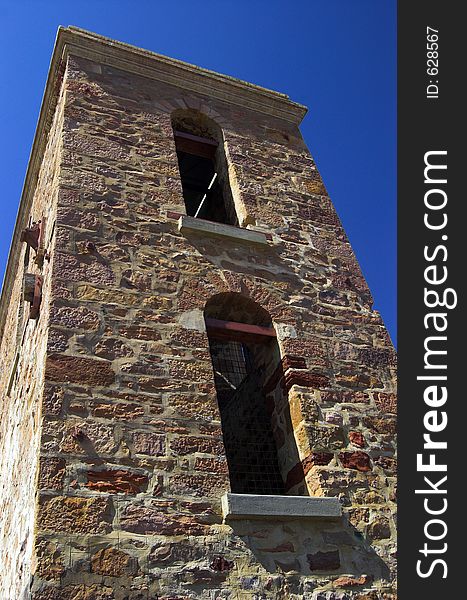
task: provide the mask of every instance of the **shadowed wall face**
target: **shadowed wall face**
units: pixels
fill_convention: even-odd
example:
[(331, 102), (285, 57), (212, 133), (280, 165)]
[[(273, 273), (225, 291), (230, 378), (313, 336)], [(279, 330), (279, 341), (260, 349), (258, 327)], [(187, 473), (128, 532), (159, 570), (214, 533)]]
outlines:
[[(86, 42), (86, 58), (66, 53), (53, 92), (59, 94), (29, 218), (48, 217), (45, 243), (48, 257), (42, 264), (20, 257), (8, 307), (2, 345), (2, 391), (8, 389), (2, 408), (2, 454), (9, 457), (3, 477), (5, 502), (0, 515), (12, 534), (2, 541), (7, 560), (2, 575), (1, 599), (16, 600), (30, 587), (33, 600), (140, 600), (144, 598), (309, 598), (313, 600), (394, 598), (395, 556), (395, 353), (313, 160), (303, 142), (286, 98), (270, 97), (236, 82), (228, 95), (216, 77), (183, 69), (186, 85), (178, 66), (163, 64), (158, 80), (144, 61), (158, 61), (102, 41)], [(247, 346), (259, 378), (285, 494), (340, 497), (345, 515), (340, 521), (243, 520), (223, 524), (220, 498), (229, 490), (229, 435), (225, 433), (214, 355), (203, 314), (213, 297), (211, 319), (226, 319), (235, 294), (248, 299), (248, 306), (237, 306), (236, 321), (266, 327), (272, 323), (277, 334), (276, 348)], [(263, 232), (266, 243), (252, 244), (238, 237), (182, 233), (177, 225), (186, 209), (172, 122), (179, 109), (205, 115), (221, 130), (225, 165), (218, 167), (223, 187), (227, 182), (238, 223)], [(42, 298), (37, 321), (29, 320), (19, 347), (16, 332), (24, 272), (42, 277)], [(124, 53), (134, 72), (125, 71), (118, 52)], [(226, 417), (246, 421), (246, 410)], [(74, 49), (85, 42), (74, 31)]]
[[(0, 598), (10, 599), (25, 598), (29, 588), (31, 572), (34, 567), (35, 519), (37, 500), (37, 479), (41, 441), (41, 418), (43, 410), (44, 373), (48, 340), (48, 320), (52, 281), (51, 268), (43, 270), (42, 297), (38, 319), (31, 319), (31, 304), (25, 300), (25, 273), (31, 273), (33, 278), (41, 272), (36, 262), (37, 254), (24, 243), (19, 246), (19, 272), (14, 282), (5, 316), (5, 325), (0, 348), (0, 546), (3, 558), (0, 576)], [(61, 138), (63, 131), (64, 95), (62, 90), (59, 96), (43, 158), (38, 174), (38, 181), (26, 226), (42, 220), (44, 241), (51, 240), (57, 211), (57, 197), (59, 189), (58, 175), (61, 161)]]

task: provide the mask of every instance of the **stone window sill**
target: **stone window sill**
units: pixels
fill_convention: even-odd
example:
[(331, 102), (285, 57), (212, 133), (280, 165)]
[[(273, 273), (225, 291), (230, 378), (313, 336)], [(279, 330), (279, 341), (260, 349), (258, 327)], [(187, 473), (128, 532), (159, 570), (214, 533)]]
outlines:
[(242, 243), (253, 244), (268, 245), (268, 238), (265, 233), (243, 228), (205, 220), (184, 215), (179, 218), (178, 225), (179, 232), (187, 233), (191, 232), (221, 238), (228, 238)]
[(342, 516), (341, 504), (337, 498), (331, 497), (285, 496), (239, 494), (227, 493), (221, 498), (224, 520), (247, 519), (280, 520), (315, 518), (337, 519)]

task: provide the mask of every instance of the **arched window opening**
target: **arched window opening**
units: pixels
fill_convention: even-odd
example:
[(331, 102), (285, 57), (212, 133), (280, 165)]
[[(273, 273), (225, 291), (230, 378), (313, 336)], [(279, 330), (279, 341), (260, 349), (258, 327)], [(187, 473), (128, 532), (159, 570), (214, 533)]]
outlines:
[(267, 312), (254, 302), (239, 294), (228, 293), (215, 296), (206, 304), (205, 319), (208, 335), (224, 442), (232, 493), (282, 495), (288, 491), (286, 485), (288, 470), (298, 462), (297, 452), (286, 399), (282, 401), (274, 396), (279, 386), (271, 385), (277, 378), (277, 373), (281, 368), (280, 352), (271, 319)]
[(181, 109), (174, 112), (172, 116), (172, 124), (177, 153), (178, 163), (187, 215), (225, 224), (238, 225), (238, 220), (234, 205), (229, 181), (227, 160), (225, 156), (222, 131), (212, 120), (198, 111)]

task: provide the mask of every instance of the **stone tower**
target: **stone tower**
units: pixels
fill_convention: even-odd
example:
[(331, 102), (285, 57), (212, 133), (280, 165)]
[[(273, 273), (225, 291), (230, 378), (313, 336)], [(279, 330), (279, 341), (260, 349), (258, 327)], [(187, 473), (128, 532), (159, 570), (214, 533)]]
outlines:
[(298, 127), (306, 109), (282, 94), (73, 28), (59, 29), (20, 207), (1, 299), (1, 488), (2, 600), (290, 599), (335, 600), (395, 599), (395, 353), (345, 234)]

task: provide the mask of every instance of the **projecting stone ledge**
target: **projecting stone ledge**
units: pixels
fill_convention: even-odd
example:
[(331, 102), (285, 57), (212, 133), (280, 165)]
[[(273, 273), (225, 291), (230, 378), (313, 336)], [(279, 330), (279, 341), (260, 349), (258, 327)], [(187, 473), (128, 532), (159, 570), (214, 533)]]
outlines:
[(243, 228), (214, 222), (183, 215), (178, 222), (178, 229), (183, 233), (187, 233), (192, 232), (217, 237), (226, 237), (240, 242), (267, 245), (268, 239), (264, 233)]
[(311, 518), (324, 518), (333, 519), (341, 517), (342, 513), (338, 498), (328, 497), (286, 496), (266, 495), (255, 495), (226, 493), (222, 498), (222, 507), (224, 520), (241, 519), (272, 519), (281, 520)]

